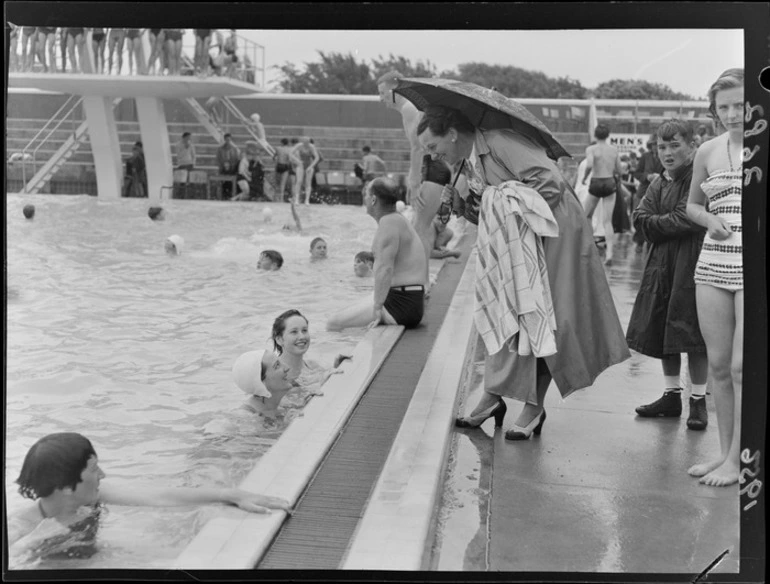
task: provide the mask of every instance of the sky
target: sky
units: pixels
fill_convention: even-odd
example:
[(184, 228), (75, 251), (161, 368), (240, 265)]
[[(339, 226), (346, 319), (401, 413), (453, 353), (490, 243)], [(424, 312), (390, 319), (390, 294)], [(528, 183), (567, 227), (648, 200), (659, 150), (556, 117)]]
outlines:
[(239, 30), (239, 34), (265, 47), (266, 84), (269, 89), (278, 76), (274, 67), (291, 61), (302, 71), (304, 62), (319, 61), (317, 51), (351, 53), (360, 61), (391, 55), (408, 57), (412, 62), (430, 60), (440, 71), (457, 68), (460, 63), (471, 62), (506, 65), (542, 72), (551, 77), (570, 77), (589, 89), (609, 79), (641, 79), (664, 84), (677, 91), (703, 100), (710, 85), (725, 69), (744, 66), (743, 30), (707, 29), (662, 29), (573, 30), (480, 31), (476, 30)]

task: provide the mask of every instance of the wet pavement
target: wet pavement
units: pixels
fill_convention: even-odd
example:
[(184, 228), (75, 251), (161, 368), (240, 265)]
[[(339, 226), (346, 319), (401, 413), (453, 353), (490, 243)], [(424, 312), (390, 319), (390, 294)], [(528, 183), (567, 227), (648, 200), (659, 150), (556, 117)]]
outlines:
[[(739, 572), (739, 509), (738, 486), (706, 487), (686, 473), (688, 467), (720, 450), (712, 396), (707, 396), (709, 427), (703, 432), (687, 430), (688, 396), (685, 390), (681, 419), (643, 419), (636, 416), (633, 408), (655, 400), (663, 393), (660, 361), (632, 352), (632, 358), (603, 372), (592, 387), (563, 399), (553, 384), (546, 397), (547, 418), (540, 436), (519, 442), (504, 441), (504, 431), (512, 425), (523, 404), (506, 399), (509, 410), (502, 429), (495, 430), (492, 418), (479, 429), (455, 431), (430, 570), (470, 571), (698, 574), (726, 550), (731, 550), (712, 571), (720, 574)], [(636, 252), (628, 234), (624, 234), (617, 246), (614, 265), (605, 269), (622, 325), (626, 329), (637, 291), (643, 265), (642, 253)], [(483, 345), (478, 344), (476, 366), (459, 411), (471, 410), (483, 386)], [(683, 383), (689, 385), (683, 357)]]

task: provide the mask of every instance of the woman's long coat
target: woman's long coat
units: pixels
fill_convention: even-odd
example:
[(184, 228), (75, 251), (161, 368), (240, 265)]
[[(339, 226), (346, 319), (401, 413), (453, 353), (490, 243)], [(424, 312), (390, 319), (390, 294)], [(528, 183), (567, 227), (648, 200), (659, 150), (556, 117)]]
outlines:
[[(595, 245), (591, 226), (575, 193), (543, 150), (528, 138), (509, 130), (476, 130), (474, 150), (479, 158), (483, 181), (494, 186), (509, 180), (518, 180), (535, 189), (548, 203), (559, 226), (559, 237), (544, 239), (544, 251), (556, 320), (556, 339), (557, 353), (544, 359), (563, 398), (578, 389), (589, 387), (603, 370), (627, 359), (630, 355), (601, 261)], [(536, 357), (521, 355), (504, 349), (486, 359), (485, 388), (488, 392), (536, 404)]]
[(668, 355), (692, 352), (704, 353), (706, 348), (700, 331), (696, 308), (694, 273), (706, 229), (691, 221), (685, 213), (692, 176), (692, 163), (673, 172), (671, 177), (658, 176), (650, 185), (633, 217), (635, 227), (648, 242), (648, 251), (639, 290), (630, 319), (626, 338), (630, 348), (648, 356), (659, 358)]

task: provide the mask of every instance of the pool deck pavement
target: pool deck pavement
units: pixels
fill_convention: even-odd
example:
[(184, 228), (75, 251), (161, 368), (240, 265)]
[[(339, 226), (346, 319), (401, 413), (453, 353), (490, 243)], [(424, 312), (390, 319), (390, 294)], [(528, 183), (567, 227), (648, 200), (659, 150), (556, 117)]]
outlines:
[[(591, 387), (562, 400), (553, 384), (546, 397), (547, 418), (540, 436), (519, 442), (506, 441), (503, 434), (512, 424), (522, 405), (507, 399), (509, 409), (502, 428), (496, 430), (490, 418), (481, 429), (457, 430), (456, 464), (451, 477), (454, 501), (473, 509), (451, 511), (440, 535), (441, 543), (429, 569), (502, 572), (691, 574), (697, 576), (724, 552), (728, 552), (713, 569), (714, 574), (738, 573), (740, 525), (738, 486), (706, 487), (686, 473), (687, 467), (719, 451), (716, 419), (712, 395), (708, 397), (709, 426), (702, 432), (688, 430), (685, 423), (689, 411), (688, 396), (684, 394), (682, 418), (644, 419), (636, 416), (633, 408), (656, 399), (662, 394), (659, 361), (634, 353), (632, 358), (604, 372)], [(628, 323), (643, 265), (642, 254), (635, 251), (627, 235), (619, 247), (614, 265), (606, 270), (623, 329)], [(477, 401), (483, 384), (478, 373), (459, 411), (470, 410)], [(451, 529), (452, 512), (475, 518), (465, 529)], [(483, 352), (476, 353), (483, 369)]]

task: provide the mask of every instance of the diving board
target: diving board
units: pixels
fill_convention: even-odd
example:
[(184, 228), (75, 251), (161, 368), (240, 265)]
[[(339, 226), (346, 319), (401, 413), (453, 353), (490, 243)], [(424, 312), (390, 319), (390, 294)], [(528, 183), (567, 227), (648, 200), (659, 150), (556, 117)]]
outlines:
[(173, 164), (165, 114), (162, 99), (176, 99), (239, 96), (257, 93), (255, 86), (238, 80), (220, 77), (199, 78), (190, 76), (113, 76), (93, 74), (49, 73), (34, 73), (23, 72), (8, 74), (8, 88), (29, 88), (83, 96), (83, 103), (95, 165), (98, 196), (104, 198), (117, 198), (121, 197), (122, 173), (122, 162), (112, 101), (118, 97), (135, 99), (146, 166), (149, 200), (159, 200), (162, 188), (173, 186)]

